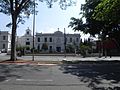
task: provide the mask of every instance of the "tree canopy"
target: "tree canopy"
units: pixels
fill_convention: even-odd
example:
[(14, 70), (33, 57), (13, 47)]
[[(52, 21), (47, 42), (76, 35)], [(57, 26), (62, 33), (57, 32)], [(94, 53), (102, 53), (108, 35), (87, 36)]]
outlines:
[(111, 23), (120, 23), (120, 0), (102, 0), (102, 2), (96, 6), (95, 10), (94, 11), (93, 17), (97, 20), (103, 21), (107, 21)]
[(49, 8), (51, 8), (54, 2), (60, 1), (59, 2), (60, 8), (62, 9), (66, 9), (68, 5), (69, 6), (70, 6), (74, 4), (75, 4), (74, 0), (0, 0), (0, 13), (7, 14), (5, 15), (11, 16), (11, 22), (6, 26), (9, 26), (7, 27), (12, 26), (12, 31), (11, 35), (12, 33), (11, 37), (12, 35), (11, 44), (11, 60), (15, 61), (16, 59), (16, 33), (17, 27), (20, 22), (21, 22), (23, 25), (25, 21), (24, 20), (25, 17), (29, 17), (29, 15), (35, 13), (35, 8), (33, 7), (35, 7), (39, 4), (34, 1), (46, 2)]
[(43, 48), (41, 49), (45, 51), (48, 50), (48, 44), (47, 43), (43, 43), (41, 48)]
[(76, 31), (76, 30), (81, 31), (86, 34), (88, 33), (93, 36), (95, 36), (95, 34), (100, 34), (100, 30), (104, 27), (101, 26), (103, 26), (103, 22), (99, 21), (96, 20), (92, 18), (92, 15), (94, 12), (95, 7), (99, 4), (101, 0), (86, 0), (85, 4), (82, 4), (81, 7), (81, 13), (80, 11), (81, 17), (78, 19), (77, 19), (73, 17), (71, 19), (71, 23), (70, 21), (69, 27), (70, 27), (74, 28), (72, 29)]
[(119, 36), (120, 32), (120, 0), (102, 0), (102, 2), (98, 4), (95, 8), (94, 12), (92, 16), (93, 18), (99, 21), (107, 22), (107, 25), (106, 25), (108, 33), (107, 33), (110, 38), (112, 38), (116, 39), (116, 40), (119, 44), (120, 46), (120, 34)]
[[(71, 21), (69, 26), (73, 28), (73, 30), (83, 31), (81, 32), (86, 33), (88, 33), (93, 36), (97, 34), (103, 39), (108, 35), (110, 37), (116, 37), (114, 38), (118, 39), (118, 33), (120, 33), (120, 27), (119, 23), (120, 17), (120, 10), (119, 12), (120, 8), (118, 7), (120, 7), (119, 3), (120, 1), (118, 0), (86, 0), (85, 4), (82, 4), (81, 7), (82, 12), (79, 13), (82, 14), (80, 18), (78, 19), (77, 19), (73, 17), (70, 19), (73, 21)], [(85, 20), (82, 19), (85, 18)], [(108, 12), (110, 13), (105, 13)]]

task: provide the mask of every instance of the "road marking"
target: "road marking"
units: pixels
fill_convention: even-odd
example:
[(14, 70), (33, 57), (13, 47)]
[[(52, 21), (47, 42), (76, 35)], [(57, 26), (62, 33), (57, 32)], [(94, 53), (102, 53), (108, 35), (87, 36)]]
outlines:
[(67, 59), (65, 58), (62, 59), (65, 61), (67, 61)]
[(16, 79), (16, 81), (26, 81), (30, 82), (35, 81), (41, 81), (50, 82), (54, 81), (51, 79), (47, 79), (41, 80), (29, 79)]
[(7, 80), (4, 81), (6, 82), (11, 81), (9, 80), (11, 79), (7, 79)]
[(44, 65), (49, 66), (58, 65), (56, 64), (42, 64), (38, 63), (37, 65)]
[(18, 65), (27, 65), (29, 63), (15, 63)]
[(46, 64), (36, 63), (38, 64), (32, 63), (15, 63), (18, 65), (29, 65), (27, 64), (32, 65), (39, 65), (44, 66), (42, 65), (47, 66), (53, 66), (58, 64)]

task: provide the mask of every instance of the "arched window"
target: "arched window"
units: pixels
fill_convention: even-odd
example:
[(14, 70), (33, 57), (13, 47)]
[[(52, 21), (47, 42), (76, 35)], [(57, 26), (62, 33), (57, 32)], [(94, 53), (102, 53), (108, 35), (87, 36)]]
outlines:
[(5, 44), (3, 44), (3, 49), (5, 49)]
[(38, 37), (37, 41), (40, 42), (40, 37)]

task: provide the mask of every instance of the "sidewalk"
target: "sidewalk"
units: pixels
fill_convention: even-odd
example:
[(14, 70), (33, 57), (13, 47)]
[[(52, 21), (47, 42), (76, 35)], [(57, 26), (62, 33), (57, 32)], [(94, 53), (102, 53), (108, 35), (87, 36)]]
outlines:
[[(78, 57), (77, 59), (73, 59), (74, 62), (74, 60), (83, 61), (116, 61), (114, 60), (120, 61), (120, 57), (116, 56), (112, 57), (111, 58), (109, 57), (105, 57), (107, 58), (103, 57), (99, 58), (100, 57), (87, 57), (83, 58), (81, 56), (78, 60)], [(69, 61), (69, 60), (68, 59), (68, 61)]]

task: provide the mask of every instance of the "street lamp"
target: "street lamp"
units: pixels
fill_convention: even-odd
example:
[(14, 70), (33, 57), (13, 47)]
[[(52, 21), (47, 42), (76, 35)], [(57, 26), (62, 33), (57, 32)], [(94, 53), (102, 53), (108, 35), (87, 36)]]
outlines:
[(35, 0), (34, 1), (34, 7), (33, 20), (33, 46), (32, 55), (33, 53), (32, 57), (32, 61), (34, 61), (34, 38), (35, 26)]
[(66, 58), (66, 31), (64, 27), (64, 55)]

